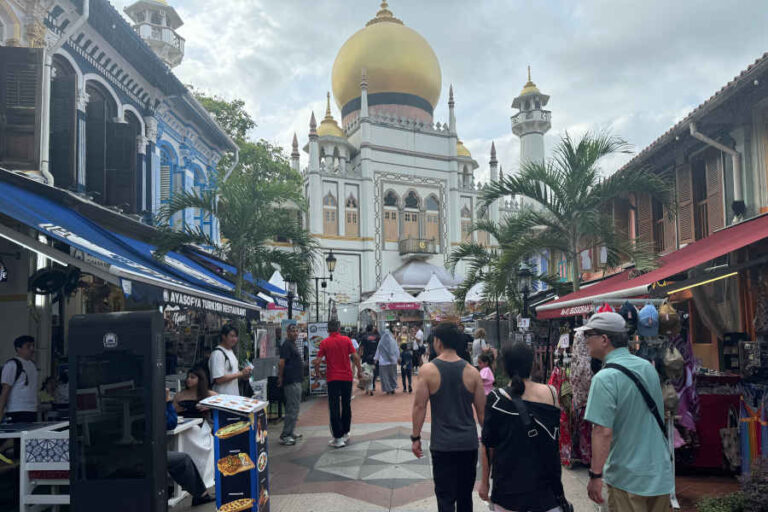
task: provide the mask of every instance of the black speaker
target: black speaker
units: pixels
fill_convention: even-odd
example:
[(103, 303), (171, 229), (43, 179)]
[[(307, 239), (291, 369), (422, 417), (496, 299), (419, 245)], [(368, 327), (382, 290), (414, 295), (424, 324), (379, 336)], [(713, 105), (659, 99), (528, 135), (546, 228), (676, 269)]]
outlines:
[(71, 510), (78, 511), (108, 510), (112, 512), (161, 512), (167, 509), (166, 437), (163, 326), (162, 314), (154, 311), (82, 315), (72, 317), (69, 326), (70, 425), (70, 480)]

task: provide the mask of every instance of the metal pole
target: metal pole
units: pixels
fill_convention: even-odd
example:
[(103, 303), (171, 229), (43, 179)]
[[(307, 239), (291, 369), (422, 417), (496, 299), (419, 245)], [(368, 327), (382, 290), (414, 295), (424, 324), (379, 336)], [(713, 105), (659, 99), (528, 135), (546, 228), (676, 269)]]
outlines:
[(316, 288), (316, 322), (319, 322), (319, 278), (315, 277), (314, 280), (315, 280)]
[(292, 292), (289, 292), (287, 296), (288, 304), (288, 312), (287, 312), (289, 321), (293, 316), (293, 302), (294, 298)]
[(497, 348), (501, 350), (501, 344), (500, 321), (500, 311), (498, 298), (497, 297), (496, 304), (496, 320)]

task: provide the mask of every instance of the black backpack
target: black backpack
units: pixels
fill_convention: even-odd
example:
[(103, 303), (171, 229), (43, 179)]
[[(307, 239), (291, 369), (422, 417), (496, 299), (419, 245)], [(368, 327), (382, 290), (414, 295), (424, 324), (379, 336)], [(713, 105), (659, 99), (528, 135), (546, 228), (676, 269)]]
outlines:
[[(16, 370), (14, 379), (13, 384), (15, 385), (23, 373), (26, 377), (26, 373), (21, 362), (16, 356), (12, 358), (5, 362), (7, 363), (14, 362), (16, 366)], [(28, 385), (28, 377), (25, 382), (25, 385)]]

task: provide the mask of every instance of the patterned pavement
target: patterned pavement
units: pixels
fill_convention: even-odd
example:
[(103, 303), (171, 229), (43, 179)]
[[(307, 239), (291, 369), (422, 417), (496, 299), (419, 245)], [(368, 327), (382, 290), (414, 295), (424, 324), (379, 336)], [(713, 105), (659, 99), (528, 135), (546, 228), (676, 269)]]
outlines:
[[(436, 511), (436, 506), (428, 448), (430, 427), (428, 415), (423, 433), (425, 457), (417, 460), (410, 451), (410, 418), (413, 395), (400, 392), (395, 395), (377, 394), (371, 398), (355, 388), (356, 397), (352, 402), (353, 417), (350, 443), (345, 447), (337, 450), (328, 446), (329, 436), (327, 400), (323, 396), (303, 403), (297, 430), (305, 436), (294, 447), (279, 446), (278, 441), (283, 422), (272, 423), (269, 429), (271, 512)], [(594, 512), (599, 509), (586, 497), (587, 468), (563, 469), (563, 483), (568, 497), (577, 512)], [(488, 511), (488, 505), (474, 492), (474, 511)], [(215, 507), (210, 504), (194, 508), (196, 512), (215, 512)], [(685, 506), (693, 503), (693, 499), (681, 499), (685, 510), (694, 510)], [(678, 487), (686, 489), (678, 477)]]

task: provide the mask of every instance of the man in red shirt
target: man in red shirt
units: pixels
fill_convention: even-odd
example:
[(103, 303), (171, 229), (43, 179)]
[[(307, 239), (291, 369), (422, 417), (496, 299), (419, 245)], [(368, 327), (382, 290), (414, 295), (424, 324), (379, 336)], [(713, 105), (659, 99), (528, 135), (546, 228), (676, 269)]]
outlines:
[(339, 334), (340, 325), (338, 320), (329, 320), (328, 325), (329, 336), (320, 343), (317, 357), (314, 362), (316, 374), (320, 376), (320, 366), (324, 358), (326, 363), (326, 376), (331, 427), (333, 439), (329, 444), (336, 448), (344, 447), (349, 438), (349, 434), (351, 423), (351, 398), (353, 375), (350, 360), (351, 355), (360, 376), (362, 372), (360, 359), (352, 343), (350, 338)]

